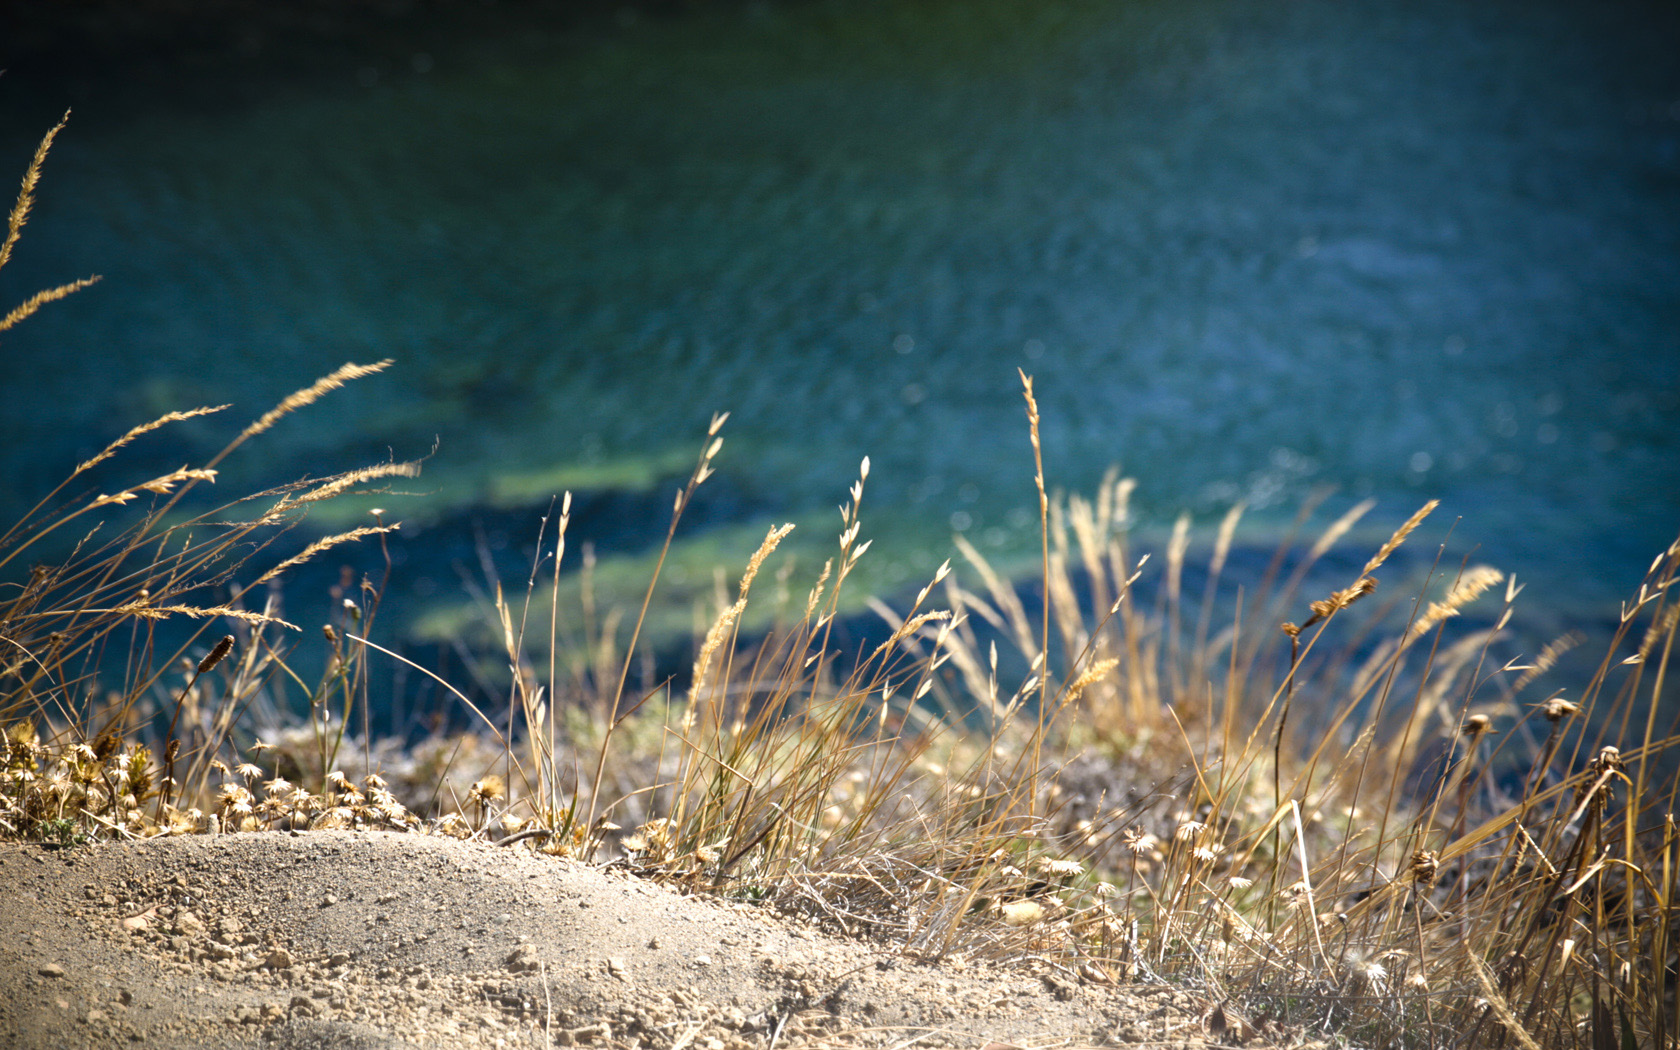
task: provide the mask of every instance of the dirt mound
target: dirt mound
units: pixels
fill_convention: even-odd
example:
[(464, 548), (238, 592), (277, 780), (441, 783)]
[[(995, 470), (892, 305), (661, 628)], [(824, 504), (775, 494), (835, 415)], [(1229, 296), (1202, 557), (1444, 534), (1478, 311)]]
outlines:
[(635, 876), (520, 851), (437, 837), (375, 833), (314, 832), (182, 837), (61, 849), (12, 844), (0, 847), (0, 945), (0, 1045), (22, 1048), (119, 1046), (323, 1048), (637, 1046), (666, 1050), (809, 1045), (1202, 1045), (1213, 1043), (1205, 1004), (1182, 990), (1098, 987), (1049, 965), (920, 964), (841, 940), (759, 907), (694, 897)]

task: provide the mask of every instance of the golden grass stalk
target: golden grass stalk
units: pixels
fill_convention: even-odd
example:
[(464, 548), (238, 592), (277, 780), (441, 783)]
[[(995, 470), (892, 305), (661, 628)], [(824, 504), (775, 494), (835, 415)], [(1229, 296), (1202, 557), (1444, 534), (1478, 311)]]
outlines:
[(359, 527), (345, 532), (324, 537), (309, 544), (303, 551), (276, 564), (252, 582), (251, 587), (259, 587), (294, 567), (308, 561), (323, 551), (373, 535), (380, 535), (400, 530), (400, 522), (387, 525)]
[(78, 465), (72, 473), (72, 477), (78, 476), (108, 459), (139, 437), (173, 423), (216, 413), (230, 408), (230, 403), (217, 406), (205, 406), (190, 410), (169, 412), (149, 422), (135, 426), (103, 449), (100, 453)]
[(170, 495), (176, 486), (185, 482), (198, 481), (214, 482), (217, 475), (215, 470), (182, 467), (168, 474), (157, 477), (120, 492), (96, 497), (85, 507), (84, 511), (106, 506), (124, 504), (136, 498), (143, 491), (159, 495)]
[(1405, 541), (1409, 536), (1439, 505), (1439, 499), (1431, 499), (1410, 516), (1376, 552), (1361, 571), (1361, 575), (1369, 575), (1382, 565)]
[(421, 463), (417, 461), (385, 463), (349, 471), (327, 479), (316, 487), (291, 499), (283, 499), (276, 510), (286, 510), (294, 506), (330, 500), (358, 485), (385, 478), (396, 477), (412, 478), (418, 477), (421, 471)]
[[(277, 640), (276, 628), (297, 630), (269, 604), (259, 611), (243, 607), (228, 586), (252, 556), (266, 549), (298, 516), (271, 514), (256, 522), (220, 520), (226, 507), (180, 515), (175, 510), (198, 483), (216, 480), (215, 463), (191, 466), (79, 501), (37, 520), (72, 481), (103, 465), (140, 437), (164, 426), (220, 411), (224, 406), (171, 412), (130, 429), (86, 461), (0, 535), (0, 572), (66, 524), (83, 519), (94, 522), (58, 561), (36, 567), (0, 601), (0, 638), (7, 656), (0, 668), (0, 726), (7, 728), (5, 760), (0, 763), (0, 805), (21, 805), (14, 828), (37, 826), (54, 814), (79, 813), (84, 832), (96, 826), (124, 834), (194, 827), (195, 822), (172, 804), (185, 794), (204, 800), (209, 770), (227, 765), (228, 734), (254, 707), (272, 718), (286, 709), (286, 681), (302, 683)], [(329, 627), (335, 651), (309, 708), (320, 712), (329, 689), (352, 699), (365, 684), (358, 649), (347, 649)], [(0, 267), (8, 262), (33, 206), (40, 171), (62, 121), (44, 137), (27, 171), (0, 250)], [(220, 455), (339, 384), (383, 367), (348, 366), (284, 402), (228, 445)], [(155, 714), (171, 705), (182, 733), (169, 732), (162, 748), (120, 747), (122, 738), (155, 732)], [(82, 281), (40, 293), (0, 321), (3, 332), (40, 307), (90, 283)], [(70, 764), (66, 776), (17, 781), (13, 774), (38, 772), (57, 752)], [(278, 572), (351, 537), (342, 535), (319, 542), (261, 578), (270, 583)], [(379, 601), (375, 592), (362, 604), (336, 613), (365, 627)], [(193, 669), (185, 690), (166, 689), (166, 678), (181, 665)], [(405, 466), (347, 474), (350, 485), (376, 474), (411, 473)], [(311, 501), (332, 497), (344, 489), (329, 483), (308, 494)], [(146, 494), (164, 498), (136, 514), (126, 509)], [(167, 764), (162, 780), (148, 764), (155, 749)], [(210, 646), (216, 622), (227, 624), (231, 633)], [(179, 758), (193, 770), (184, 780), (173, 781)], [(180, 632), (160, 633), (160, 623), (182, 620)], [(91, 764), (108, 763), (90, 782)], [(146, 800), (159, 801), (151, 815), (144, 813)], [(126, 782), (128, 796), (111, 788)]]
[(247, 427), (236, 440), (240, 442), (264, 432), (285, 416), (318, 400), (327, 393), (340, 388), (350, 381), (383, 371), (394, 363), (390, 358), (371, 365), (360, 365), (352, 362), (317, 380), (309, 386), (287, 396), (277, 405)]
[[(1031, 378), (1022, 370), (1018, 369), (1023, 388), (1023, 396), (1026, 403), (1030, 439), (1034, 460), (1034, 480), (1038, 498), (1041, 538), (1042, 578), (1046, 587), (1044, 606), (1042, 613), (1039, 646), (1039, 653), (1048, 653), (1051, 614), (1048, 587), (1050, 579), (1049, 528), (1048, 518), (1049, 502), (1046, 492), (1043, 460), (1039, 429), (1040, 418)], [(1039, 701), (1041, 736), (1048, 696), (1048, 674), (1041, 674), (1039, 680)], [(1039, 760), (1035, 754), (1035, 771)]]
[(711, 667), (718, 650), (728, 636), (732, 635), (741, 615), (745, 610), (752, 584), (765, 560), (794, 528), (791, 523), (770, 530), (750, 559), (739, 583), (739, 596), (730, 606), (722, 610), (706, 633), (693, 667), (689, 701), (682, 722), (685, 730), (693, 727), (695, 719), (695, 708), (702, 695), (707, 693)]
[(8, 312), (4, 317), (0, 317), (0, 333), (7, 331), (38, 311), (44, 305), (64, 299), (78, 291), (91, 286), (101, 279), (97, 274), (38, 292)]
[(8, 263), (33, 205), (42, 167), (57, 135), (67, 124), (70, 114), (69, 110), (53, 128), (48, 131), (39, 144), (23, 177), (19, 194), (9, 214), (6, 235), (0, 246), (0, 269)]
[(1506, 578), (1502, 572), (1489, 566), (1482, 565), (1469, 568), (1455, 582), (1444, 598), (1431, 604), (1413, 623), (1408, 632), (1410, 637), (1414, 638), (1427, 632), (1445, 619), (1459, 615), (1462, 608), (1478, 598)]
[(133, 617), (143, 619), (160, 620), (179, 615), (195, 619), (224, 618), (255, 626), (278, 625), (294, 631), (299, 630), (297, 626), (275, 616), (227, 606), (201, 607), (182, 605), (154, 605), (143, 602), (135, 602), (109, 610), (87, 609), (88, 614), (108, 612), (119, 617)]
[(1513, 693), (1521, 692), (1524, 688), (1553, 668), (1558, 660), (1565, 654), (1586, 641), (1586, 636), (1578, 631), (1568, 631), (1544, 646), (1532, 665), (1519, 669), (1523, 672), (1510, 688)]
[[(609, 721), (601, 740), (590, 795), (588, 816), (583, 826), (584, 834), (594, 834), (599, 805), (600, 785), (605, 774), (610, 746), (617, 729), (641, 704), (634, 705), (627, 711), (620, 710), (642, 630), (645, 624), (662, 571), (684, 511), (690, 503), (696, 489), (714, 473), (713, 462), (724, 444), (719, 434), (730, 413), (725, 412), (712, 415), (707, 434), (708, 443), (703, 450), (687, 483), (677, 492), (668, 528), (642, 601), (618, 675), (616, 684), (601, 708)], [(575, 808), (568, 816), (568, 822), (575, 818)]]

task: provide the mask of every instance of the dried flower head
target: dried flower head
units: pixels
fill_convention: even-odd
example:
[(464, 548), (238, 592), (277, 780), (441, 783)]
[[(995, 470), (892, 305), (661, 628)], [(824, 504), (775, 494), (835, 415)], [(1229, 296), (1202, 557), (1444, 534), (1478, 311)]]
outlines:
[(352, 813), (347, 807), (333, 807), (320, 814), (311, 821), (309, 826), (311, 830), (337, 830), (351, 827)]
[(1192, 841), (1207, 829), (1207, 825), (1197, 821), (1186, 821), (1177, 828), (1174, 837), (1180, 841)]
[(1071, 879), (1083, 874), (1085, 870), (1084, 865), (1077, 861), (1069, 859), (1058, 859), (1045, 857), (1038, 860), (1035, 866), (1040, 874), (1048, 878), (1061, 879)]
[(1422, 889), (1426, 889), (1434, 885), (1439, 873), (1439, 852), (1419, 848), (1414, 851), (1410, 868), (1410, 878), (1414, 885)]
[(1579, 712), (1579, 706), (1560, 697), (1554, 697), (1544, 702), (1542, 709), (1544, 716), (1550, 721), (1554, 723), (1573, 716)]
[(451, 813), (438, 820), (434, 827), (436, 833), (450, 837), (464, 839), (471, 837), (471, 829), (458, 814)]
[(1159, 838), (1152, 833), (1146, 832), (1139, 828), (1134, 828), (1122, 834), (1122, 843), (1131, 852), (1138, 855), (1150, 853), (1155, 850), (1159, 843)]
[(1025, 926), (1040, 921), (1045, 915), (1045, 907), (1039, 902), (1028, 899), (1001, 904), (999, 910), (1006, 924), (1012, 926)]
[(1368, 992), (1379, 992), (1383, 990), (1390, 976), (1388, 968), (1377, 958), (1367, 956), (1359, 952), (1350, 952), (1346, 960), (1347, 972), (1353, 983)]

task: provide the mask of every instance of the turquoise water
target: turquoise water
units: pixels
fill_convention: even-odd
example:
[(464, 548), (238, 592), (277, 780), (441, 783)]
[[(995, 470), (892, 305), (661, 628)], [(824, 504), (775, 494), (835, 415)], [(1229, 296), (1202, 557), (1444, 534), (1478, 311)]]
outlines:
[[(1680, 528), (1680, 89), (1672, 16), (1578, 4), (970, 1), (815, 3), (634, 20), (576, 35), (440, 36), (423, 50), (278, 82), (237, 103), (171, 95), (112, 114), (80, 108), (49, 163), (43, 198), (0, 288), (8, 303), (45, 284), (97, 271), (105, 281), (0, 340), (7, 373), (0, 436), (9, 508), (44, 490), (113, 434), (171, 407), (236, 400), (239, 421), (182, 427), (135, 449), (135, 475), (213, 452), (240, 421), (346, 360), (399, 362), (281, 426), (227, 464), (223, 490), (439, 447), (408, 501), (404, 574), (450, 592), (457, 549), (426, 546), (473, 516), (492, 515), (512, 548), (561, 486), (601, 496), (572, 526), (610, 552), (652, 537), (714, 411), (731, 411), (718, 493), (693, 535), (740, 559), (772, 521), (800, 520), (812, 558), (831, 545), (837, 505), (867, 454), (880, 586), (914, 582), (949, 553), (952, 530), (1003, 556), (1036, 547), (1032, 470), (1016, 368), (1035, 375), (1052, 486), (1088, 492), (1113, 462), (1137, 477), (1143, 524), (1161, 526), (1186, 508), (1209, 525), (1236, 499), (1249, 500), (1262, 530), (1316, 485), (1338, 485), (1326, 517), (1369, 494), (1382, 535), (1430, 495), (1444, 498), (1430, 540), (1461, 516), (1454, 543), (1530, 582), (1529, 601), (1601, 616)], [(4, 159), (20, 173), (40, 130), (7, 123)]]

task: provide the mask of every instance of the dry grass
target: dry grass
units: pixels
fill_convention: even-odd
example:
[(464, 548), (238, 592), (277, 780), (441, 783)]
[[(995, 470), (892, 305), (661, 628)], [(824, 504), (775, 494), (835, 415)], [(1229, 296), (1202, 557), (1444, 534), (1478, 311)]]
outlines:
[[(659, 570), (634, 616), (592, 608), (561, 609), (571, 498), (546, 519), (522, 597), (486, 594), (508, 671), (504, 708), (490, 711), (450, 688), (481, 729), (411, 747), (372, 743), (366, 731), (368, 659), (402, 659), (369, 639), (384, 583), (362, 581), (327, 629), (327, 666), (306, 680), (283, 639), (292, 629), (236, 579), (266, 580), (341, 542), (386, 537), (384, 520), (279, 555), (279, 542), (312, 504), (418, 468), (388, 463), (190, 510), (226, 454), (337, 386), (384, 366), (348, 366), (283, 401), (202, 466), (81, 496), (89, 473), (151, 430), (217, 409), (172, 413), (118, 437), (0, 538), (0, 688), (0, 834), (65, 839), (288, 827), (400, 827), (606, 861), (707, 891), (764, 901), (926, 960), (985, 955), (1085, 983), (1172, 982), (1206, 991), (1212, 1025), (1232, 1039), (1313, 1029), (1362, 1046), (1670, 1047), (1680, 1042), (1675, 996), (1674, 702), (1668, 674), (1679, 617), (1680, 542), (1655, 558), (1584, 693), (1570, 700), (1544, 690), (1546, 669), (1579, 638), (1558, 639), (1528, 665), (1499, 658), (1516, 588), (1487, 566), (1433, 574), (1423, 593), (1381, 602), (1378, 573), (1435, 506), (1422, 507), (1341, 587), (1304, 594), (1312, 570), (1370, 507), (1358, 505), (1308, 543), (1281, 548), (1259, 586), (1240, 591), (1223, 577), (1243, 513), (1237, 506), (1214, 529), (1201, 598), (1189, 601), (1183, 579), (1197, 543), (1182, 518), (1158, 560), (1138, 551), (1127, 527), (1133, 482), (1112, 476), (1091, 499), (1049, 494), (1030, 378), (1023, 376), (1042, 515), (1041, 581), (1023, 591), (959, 539), (967, 569), (942, 568), (904, 609), (881, 608), (891, 638), (867, 652), (843, 653), (834, 637), (841, 592), (870, 542), (863, 538), (867, 459), (843, 506), (834, 555), (797, 616), (763, 639), (741, 637), (744, 613), (789, 527), (772, 528), (699, 634), (689, 683), (631, 685)], [(674, 504), (664, 551), (723, 447), (720, 415)], [(83, 535), (65, 560), (20, 573), (21, 555), (72, 527)], [(1459, 613), (1506, 583), (1495, 627), (1450, 631)], [(9, 254), (46, 147), (13, 214)]]

